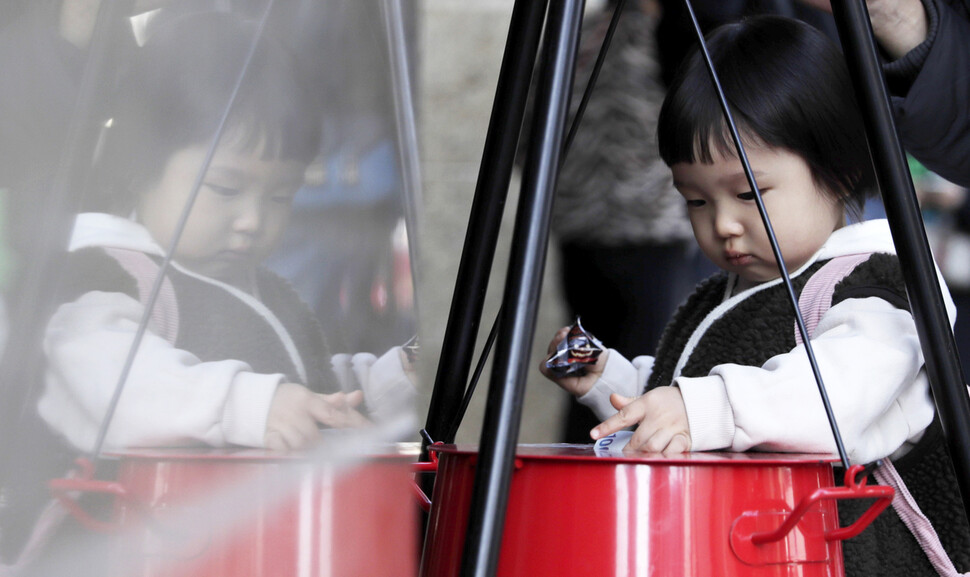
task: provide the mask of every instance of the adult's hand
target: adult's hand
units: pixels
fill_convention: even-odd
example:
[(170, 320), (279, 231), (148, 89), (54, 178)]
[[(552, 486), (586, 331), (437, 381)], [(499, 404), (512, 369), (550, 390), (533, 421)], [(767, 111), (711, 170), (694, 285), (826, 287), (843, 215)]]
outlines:
[[(867, 0), (866, 2), (875, 38), (882, 48), (891, 59), (895, 60), (903, 56), (926, 40), (928, 32), (928, 20), (921, 0)], [(830, 0), (800, 0), (807, 5), (831, 12)]]

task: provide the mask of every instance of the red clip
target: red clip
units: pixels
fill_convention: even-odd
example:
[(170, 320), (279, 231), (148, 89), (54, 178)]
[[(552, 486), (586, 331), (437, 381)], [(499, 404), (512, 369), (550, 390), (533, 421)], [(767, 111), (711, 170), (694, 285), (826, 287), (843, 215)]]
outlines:
[[(429, 472), (436, 473), (438, 468), (438, 453), (433, 451), (428, 451), (429, 458), (429, 462), (418, 462), (411, 464), (415, 473), (424, 473)], [(426, 512), (430, 512), (431, 505), (431, 501), (423, 490), (418, 484), (416, 480), (412, 479), (412, 488), (419, 502), (419, 506)], [(445, 444), (439, 441), (432, 444), (432, 446)]]
[(98, 493), (114, 495), (119, 498), (128, 499), (128, 492), (122, 484), (116, 482), (96, 480), (94, 478), (95, 467), (91, 461), (82, 457), (74, 461), (77, 467), (74, 472), (74, 476), (50, 480), (48, 485), (53, 495), (81, 524), (90, 529), (101, 532), (118, 532), (121, 528), (119, 523), (101, 521), (91, 516), (80, 504), (74, 494), (79, 493)]

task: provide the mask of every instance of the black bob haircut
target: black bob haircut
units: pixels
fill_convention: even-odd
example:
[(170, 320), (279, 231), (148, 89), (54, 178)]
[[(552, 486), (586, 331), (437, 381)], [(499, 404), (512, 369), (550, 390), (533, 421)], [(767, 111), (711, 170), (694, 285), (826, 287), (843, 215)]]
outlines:
[[(172, 155), (183, 149), (195, 146), (209, 147), (258, 30), (255, 22), (227, 13), (190, 14), (165, 20), (151, 31), (144, 45), (135, 49), (119, 75), (109, 111), (110, 127), (105, 130), (103, 147), (96, 161), (95, 172), (98, 189), (93, 196), (91, 207), (124, 215), (137, 203), (137, 194), (160, 177)], [(259, 40), (234, 103), (219, 146), (269, 159), (310, 163), (319, 152), (321, 123), (319, 99), (310, 92), (300, 73), (295, 54), (267, 28)]]
[[(840, 200), (851, 215), (860, 216), (867, 195), (875, 191), (875, 180), (862, 120), (842, 52), (822, 33), (804, 22), (776, 16), (757, 16), (719, 27), (709, 35), (707, 42), (710, 54), (744, 145), (785, 149), (805, 159), (817, 186)], [(679, 70), (667, 93), (658, 119), (658, 136), (660, 155), (668, 166), (682, 162), (713, 162), (714, 153), (725, 156), (738, 156), (711, 79), (699, 50), (695, 49)]]

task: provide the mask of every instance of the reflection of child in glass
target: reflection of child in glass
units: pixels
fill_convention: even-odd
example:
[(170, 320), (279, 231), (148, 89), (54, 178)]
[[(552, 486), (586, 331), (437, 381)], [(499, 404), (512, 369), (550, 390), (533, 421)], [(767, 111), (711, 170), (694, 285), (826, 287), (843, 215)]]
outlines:
[[(915, 327), (886, 221), (846, 224), (846, 216), (860, 214), (871, 170), (865, 137), (842, 55), (819, 31), (794, 21), (766, 16), (719, 29), (710, 37), (710, 48), (797, 294), (828, 261), (847, 255), (863, 255), (838, 284), (810, 339), (851, 461), (864, 464), (889, 457), (940, 533), (950, 553), (970, 553), (970, 541), (957, 490), (939, 433)], [(614, 350), (606, 351), (584, 376), (552, 379), (596, 412), (602, 422), (590, 432), (594, 440), (630, 426), (637, 427), (625, 451), (676, 453), (713, 450), (836, 453), (835, 444), (803, 345), (796, 343), (795, 318), (751, 191), (702, 60), (696, 53), (679, 72), (661, 111), (658, 132), (661, 155), (673, 171), (675, 185), (685, 199), (694, 234), (703, 252), (723, 271), (700, 284), (665, 329), (655, 357), (638, 357), (631, 363)], [(896, 516), (884, 512), (876, 529), (844, 545), (849, 574), (919, 574), (930, 565)], [(549, 351), (565, 336), (565, 328), (555, 335)]]
[[(361, 413), (362, 392), (341, 393), (319, 326), (288, 284), (259, 265), (286, 227), (291, 201), (320, 142), (312, 99), (298, 81), (290, 54), (267, 35), (261, 39), (178, 245), (150, 326), (133, 365), (107, 436), (108, 447), (193, 444), (261, 446), (280, 449), (305, 447), (319, 435), (318, 428), (358, 426), (369, 422)], [(45, 391), (39, 403), (40, 416), (78, 448), (92, 447), (144, 309), (144, 302), (194, 184), (253, 37), (253, 29), (222, 13), (187, 17), (159, 26), (134, 56), (120, 83), (98, 168), (103, 184), (102, 211), (79, 214), (71, 239), (67, 293), (48, 326), (45, 342), (48, 364)], [(357, 374), (368, 392), (369, 381), (380, 381), (383, 392), (410, 387), (399, 348), (381, 357), (342, 358), (340, 377)], [(377, 392), (366, 401), (373, 410), (381, 401)]]

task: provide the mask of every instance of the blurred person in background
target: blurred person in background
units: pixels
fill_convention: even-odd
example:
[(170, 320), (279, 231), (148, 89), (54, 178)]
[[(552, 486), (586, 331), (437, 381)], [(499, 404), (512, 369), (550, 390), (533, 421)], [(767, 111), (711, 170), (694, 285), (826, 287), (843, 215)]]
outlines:
[[(838, 43), (838, 35), (834, 20), (825, 9), (795, 0), (694, 0), (692, 5), (701, 28), (706, 33), (721, 24), (735, 21), (743, 17), (761, 14), (772, 14), (799, 19), (817, 28)], [(696, 43), (696, 36), (685, 3), (681, 0), (659, 0), (662, 10), (662, 15), (656, 29), (656, 37), (664, 84), (669, 85), (680, 63)]]
[(288, 279), (320, 319), (332, 350), (339, 353), (368, 351), (378, 353), (413, 336), (416, 331), (408, 248), (408, 232), (404, 220), (406, 197), (399, 163), (400, 153), (396, 137), (394, 92), (389, 51), (402, 48), (389, 46), (381, 3), (372, 1), (332, 0), (313, 6), (324, 18), (307, 17), (310, 22), (323, 22), (323, 29), (307, 29), (301, 42), (303, 54), (328, 54), (318, 83), (324, 111), (322, 149), (307, 171), (307, 182), (294, 197), (293, 214), (279, 247), (266, 263), (273, 271)]
[(953, 183), (926, 169), (921, 163), (910, 157), (909, 164), (920, 205), (927, 236), (938, 264), (958, 310), (954, 333), (964, 375), (970, 375), (970, 195), (967, 188)]

